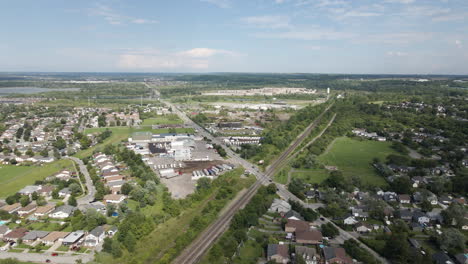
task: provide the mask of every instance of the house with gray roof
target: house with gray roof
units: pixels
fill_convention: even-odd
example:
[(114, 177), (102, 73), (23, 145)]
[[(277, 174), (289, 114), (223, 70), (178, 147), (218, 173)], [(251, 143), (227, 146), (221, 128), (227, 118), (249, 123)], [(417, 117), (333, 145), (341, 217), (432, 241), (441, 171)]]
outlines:
[(42, 231), (32, 230), (34, 231), (30, 231), (22, 238), (24, 243), (27, 244), (31, 244), (38, 240), (40, 241), (43, 238), (49, 234), (49, 232), (47, 231)]
[(97, 246), (100, 242), (104, 240), (105, 236), (105, 231), (103, 227), (102, 226), (98, 226), (88, 233), (85, 237), (84, 245), (89, 247), (93, 247)]
[(76, 209), (77, 208), (69, 205), (64, 205), (57, 208), (51, 213), (49, 215), (50, 218), (54, 218), (63, 219), (68, 217), (72, 215), (72, 214)]
[(85, 234), (84, 231), (80, 230), (72, 232), (70, 234), (63, 239), (62, 244), (66, 246), (67, 246), (79, 243), (82, 238), (83, 238)]

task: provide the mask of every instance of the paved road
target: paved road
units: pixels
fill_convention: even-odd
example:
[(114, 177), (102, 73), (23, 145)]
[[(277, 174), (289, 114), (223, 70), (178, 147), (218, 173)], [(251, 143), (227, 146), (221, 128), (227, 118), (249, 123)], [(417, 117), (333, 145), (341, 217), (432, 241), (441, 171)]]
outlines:
[(86, 167), (81, 159), (74, 157), (67, 157), (67, 158), (72, 160), (78, 164), (80, 171), (84, 176), (86, 183), (87, 190), (87, 194), (84, 196), (77, 199), (78, 207), (83, 207), (81, 206), (86, 205), (94, 201), (96, 190), (92, 180)]
[[(182, 120), (197, 130), (199, 134), (209, 139), (214, 143), (223, 147), (230, 159), (241, 165), (247, 169), (258, 178), (255, 184), (259, 183), (266, 185), (272, 182), (271, 176), (276, 172), (276, 168), (280, 166), (295, 149), (307, 137), (314, 127), (312, 124), (288, 148), (264, 173), (255, 165), (241, 158), (233, 151), (214, 137), (204, 129), (190, 119), (174, 105), (165, 101)], [(218, 219), (215, 224), (207, 228), (204, 235), (209, 234), (210, 228), (218, 228), (216, 235), (209, 240), (202, 240), (204, 234), (200, 235), (198, 239), (193, 242), (173, 263), (196, 263), (203, 255), (210, 245), (206, 245), (213, 243), (227, 227), (231, 218)], [(277, 192), (282, 198), (299, 202), (306, 208), (316, 209), (324, 205), (320, 203), (307, 204), (287, 190), (286, 186), (276, 183), (277, 188)], [(340, 237), (345, 240), (355, 237), (332, 222), (328, 219), (322, 216), (323, 220), (318, 219), (322, 224), (330, 222), (337, 227), (340, 233)], [(356, 240), (362, 248), (366, 249), (382, 263), (389, 263), (387, 260), (358, 240)], [(233, 211), (237, 208), (233, 208), (229, 211)], [(204, 243), (204, 246), (199, 246)], [(218, 223), (219, 226), (214, 225)], [(319, 118), (324, 114), (322, 113)], [(221, 233), (218, 232), (222, 229)], [(317, 124), (316, 119), (315, 124)]]
[(93, 255), (64, 255), (54, 256), (38, 253), (22, 253), (4, 252), (0, 252), (0, 259), (4, 259), (11, 258), (17, 259), (20, 261), (38, 263), (45, 263), (48, 258), (51, 262), (49, 263), (66, 264), (75, 264), (78, 259), (81, 259), (83, 263), (89, 262), (93, 259)]

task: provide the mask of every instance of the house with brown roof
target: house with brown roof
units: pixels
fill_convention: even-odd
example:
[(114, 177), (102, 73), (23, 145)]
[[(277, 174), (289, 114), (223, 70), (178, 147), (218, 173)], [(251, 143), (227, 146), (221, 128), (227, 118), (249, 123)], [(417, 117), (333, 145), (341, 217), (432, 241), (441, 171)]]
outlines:
[(42, 242), (46, 245), (52, 245), (58, 241), (58, 242), (62, 242), (65, 237), (69, 235), (69, 232), (66, 232), (55, 231), (51, 232), (46, 236), (42, 238)]
[(29, 231), (25, 228), (17, 228), (8, 233), (4, 235), (3, 239), (6, 241), (15, 241), (15, 242), (19, 239), (23, 238), (26, 234)]
[(3, 207), (1, 209), (11, 214), (17, 211), (21, 208), (21, 204), (19, 203), (15, 203), (11, 205), (6, 205)]
[(51, 196), (53, 191), (56, 188), (53, 186), (49, 185), (45, 185), (44, 187), (43, 185), (41, 189), (37, 191), (38, 194), (45, 197), (49, 197)]
[(52, 212), (55, 208), (55, 205), (53, 204), (46, 204), (48, 205), (38, 207), (35, 212), (34, 215), (37, 217), (43, 217), (47, 215)]
[(304, 221), (300, 220), (288, 219), (288, 220), (285, 226), (285, 232), (290, 233), (305, 231), (306, 231), (310, 230), (310, 226), (309, 222)]
[(297, 243), (314, 245), (319, 244), (321, 244), (323, 241), (322, 233), (320, 231), (316, 230), (306, 230), (308, 231), (304, 231), (296, 232), (296, 241)]
[(126, 197), (125, 195), (113, 194), (107, 194), (109, 195), (105, 195), (103, 199), (106, 204), (112, 203), (113, 204), (119, 204), (124, 201)]
[(17, 212), (19, 216), (23, 217), (32, 213), (37, 209), (37, 205), (34, 203), (30, 203), (30, 204), (24, 207), (20, 208)]
[(277, 263), (287, 264), (290, 260), (289, 251), (288, 245), (278, 244), (269, 244), (267, 248), (267, 260), (270, 261), (274, 261)]
[(411, 199), (410, 195), (406, 194), (401, 194), (399, 195), (398, 196), (398, 201), (402, 204), (409, 204), (411, 203)]
[(325, 264), (352, 264), (353, 260), (349, 257), (346, 254), (346, 252), (344, 248), (325, 247), (324, 249), (323, 247), (323, 251), (325, 262)]
[(104, 181), (107, 183), (119, 181), (121, 181), (125, 179), (125, 177), (121, 175), (117, 175), (115, 176), (111, 176), (104, 178)]

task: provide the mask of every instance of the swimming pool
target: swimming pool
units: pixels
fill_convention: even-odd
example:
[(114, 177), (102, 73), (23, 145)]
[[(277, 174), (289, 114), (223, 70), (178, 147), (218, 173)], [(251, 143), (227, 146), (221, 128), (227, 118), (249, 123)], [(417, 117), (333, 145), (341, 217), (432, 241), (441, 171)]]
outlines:
[(7, 221), (6, 221), (0, 220), (0, 226), (1, 226), (5, 224), (9, 222)]

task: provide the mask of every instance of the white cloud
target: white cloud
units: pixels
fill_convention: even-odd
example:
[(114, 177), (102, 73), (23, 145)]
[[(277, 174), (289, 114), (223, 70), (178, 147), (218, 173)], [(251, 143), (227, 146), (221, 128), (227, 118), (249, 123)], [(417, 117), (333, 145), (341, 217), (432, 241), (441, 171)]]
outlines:
[(276, 5), (277, 4), (281, 4), (285, 2), (287, 0), (275, 0)]
[(178, 54), (182, 56), (185, 56), (193, 58), (204, 58), (211, 57), (213, 56), (222, 54), (223, 55), (235, 56), (236, 54), (237, 53), (231, 51), (218, 49), (202, 48), (196, 48), (188, 50), (178, 53)]
[(458, 48), (462, 48), (463, 44), (462, 46), (462, 41), (460, 40), (455, 40), (455, 44)]
[(202, 2), (206, 2), (215, 5), (220, 8), (230, 8), (231, 6), (231, 4), (229, 0), (199, 0)]
[(178, 52), (163, 52), (159, 50), (151, 49), (127, 49), (121, 50), (122, 54), (119, 55), (117, 67), (129, 70), (172, 70), (170, 71), (179, 70), (201, 70), (208, 69), (210, 65), (213, 61), (212, 60), (216, 55), (235, 56), (238, 54), (237, 53), (230, 51), (219, 49), (197, 48)]
[(354, 40), (355, 43), (378, 43), (382, 44), (403, 45), (418, 42), (428, 41), (433, 38), (434, 34), (433, 33), (419, 32), (403, 32), (399, 33), (388, 33), (376, 34), (362, 35), (355, 39)]
[(103, 17), (109, 24), (113, 25), (117, 25), (129, 23), (136, 24), (154, 24), (159, 22), (157, 20), (138, 18), (124, 15), (120, 14), (108, 6), (100, 4), (96, 4), (95, 8), (88, 9), (88, 14), (92, 16), (96, 16)]
[(408, 53), (399, 51), (389, 51), (388, 53), (387, 51), (387, 56), (396, 57), (403, 57), (408, 55)]
[(306, 49), (311, 50), (317, 51), (322, 49), (322, 47), (320, 46), (310, 45), (312, 46), (306, 46)]
[(274, 15), (266, 15), (264, 16), (257, 16), (245, 17), (241, 19), (242, 21), (243, 22), (249, 25), (260, 28), (269, 28), (273, 29), (286, 28), (290, 27), (290, 18), (286, 16)]

